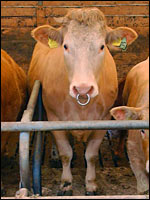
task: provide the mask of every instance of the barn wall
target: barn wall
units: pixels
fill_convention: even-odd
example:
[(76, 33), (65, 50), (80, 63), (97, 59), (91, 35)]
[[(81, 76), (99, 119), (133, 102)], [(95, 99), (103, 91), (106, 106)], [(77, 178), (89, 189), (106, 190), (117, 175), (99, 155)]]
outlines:
[(132, 28), (137, 32), (139, 36), (137, 40), (130, 46), (126, 52), (120, 53), (116, 52), (112, 52), (117, 65), (118, 75), (119, 79), (123, 78), (132, 66), (141, 61), (147, 58), (149, 51), (149, 1), (1, 1), (1, 37), (2, 41), (1, 44), (3, 49), (4, 49), (27, 71), (28, 69), (35, 41), (31, 38), (30, 31), (36, 27), (43, 24), (50, 24), (55, 27), (57, 27), (60, 25), (55, 22), (53, 17), (61, 17), (65, 15), (69, 9), (73, 8), (88, 7), (98, 7), (106, 16), (108, 25), (113, 28), (121, 26), (126, 26)]

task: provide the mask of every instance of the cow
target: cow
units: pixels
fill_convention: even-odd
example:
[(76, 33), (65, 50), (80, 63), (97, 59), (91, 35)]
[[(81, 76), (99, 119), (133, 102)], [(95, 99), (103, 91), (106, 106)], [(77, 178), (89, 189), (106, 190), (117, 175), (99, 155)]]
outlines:
[[(125, 140), (127, 135), (127, 131), (125, 130), (110, 130), (109, 129), (108, 134), (110, 134), (110, 138), (118, 138), (118, 140), (119, 138), (117, 147), (114, 152), (116, 158), (118, 159), (122, 158), (125, 144)], [(124, 78), (118, 82), (118, 95), (116, 100), (113, 106), (113, 107), (122, 106), (123, 104), (123, 100), (122, 95), (123, 91), (126, 78), (126, 77)], [(112, 120), (116, 120), (113, 117), (112, 115)]]
[[(149, 59), (148, 57), (145, 61), (141, 62), (132, 68), (128, 73), (123, 92), (123, 100), (124, 106), (121, 106), (111, 109), (110, 112), (113, 117), (118, 120), (149, 120)], [(130, 164), (132, 170), (135, 175), (137, 182), (137, 192), (140, 194), (146, 193), (149, 189), (149, 130), (129, 130), (128, 133), (127, 147)]]
[[(26, 103), (27, 93), (27, 84), (26, 75), (22, 68), (2, 49), (1, 50), (1, 121), (4, 122), (16, 121), (21, 111), (24, 107)], [(3, 133), (2, 131), (1, 136), (1, 152), (2, 154), (6, 154), (6, 143), (13, 137), (13, 133), (7, 132)]]
[[(42, 99), (47, 115), (48, 121), (62, 121), (91, 120), (105, 120), (111, 118), (109, 111), (113, 104), (117, 96), (118, 87), (117, 74), (115, 63), (107, 47), (118, 50), (122, 46), (118, 45), (120, 41), (125, 40), (126, 45), (130, 45), (137, 37), (137, 33), (130, 28), (123, 27), (119, 27), (113, 30), (107, 26), (106, 20), (104, 14), (97, 8), (83, 8), (79, 9), (71, 9), (64, 17), (55, 19), (55, 20), (63, 25), (59, 28), (55, 28), (49, 25), (43, 25), (36, 28), (32, 31), (31, 35), (37, 42), (34, 49), (28, 72), (28, 87), (30, 92), (36, 79), (40, 80), (42, 85)], [(95, 167), (95, 163), (98, 158), (98, 153), (100, 145), (105, 134), (104, 130), (89, 131), (81, 130), (74, 130), (70, 131), (53, 131), (60, 157), (61, 158), (63, 171), (62, 172), (60, 188), (58, 195), (72, 195), (72, 176), (70, 167), (70, 163), (73, 155), (71, 146), (68, 139), (67, 135), (71, 134), (79, 141), (86, 142), (87, 145), (85, 155), (87, 163), (87, 170), (85, 179), (86, 191), (86, 195), (91, 195), (96, 194), (97, 189)]]

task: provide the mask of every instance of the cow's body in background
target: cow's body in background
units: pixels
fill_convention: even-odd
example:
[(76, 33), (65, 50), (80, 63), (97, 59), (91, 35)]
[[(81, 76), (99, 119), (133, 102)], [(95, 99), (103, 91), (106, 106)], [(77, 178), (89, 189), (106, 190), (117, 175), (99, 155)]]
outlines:
[[(115, 119), (122, 120), (126, 119), (143, 120), (149, 120), (149, 57), (148, 59), (138, 64), (129, 71), (131, 72), (128, 73), (123, 92), (123, 101), (125, 106), (118, 107), (111, 109), (111, 113)], [(128, 133), (128, 143), (127, 141), (128, 154), (130, 162), (131, 167), (136, 177), (137, 181), (137, 189), (139, 193), (147, 192), (149, 189), (149, 134), (149, 130), (129, 130)]]
[[(59, 19), (63, 24), (58, 30), (48, 25), (38, 27), (32, 31), (32, 35), (38, 42), (35, 47), (29, 69), (28, 74), (28, 82), (29, 90), (31, 91), (35, 80), (38, 79), (42, 82), (42, 96), (43, 102), (47, 115), (49, 121), (59, 120), (63, 121), (78, 120), (103, 120), (110, 119), (109, 109), (112, 107), (117, 96), (118, 85), (116, 67), (113, 59), (107, 47), (107, 44), (111, 49), (113, 41), (124, 38), (126, 37), (127, 45), (131, 44), (137, 37), (137, 35), (132, 29), (123, 27), (112, 30), (107, 27), (104, 15), (97, 8), (87, 9), (88, 8), (71, 10), (64, 18)], [(72, 150), (67, 135), (71, 133), (77, 140), (86, 142), (87, 146), (85, 156), (87, 163), (87, 171), (85, 181), (87, 195), (94, 194), (97, 189), (95, 169), (95, 163), (98, 158), (98, 153), (100, 145), (105, 134), (105, 130), (85, 131), (77, 131), (54, 131), (53, 132), (62, 162), (63, 170), (61, 180), (60, 192), (59, 195), (70, 195), (72, 190), (72, 176), (70, 167), (70, 163), (72, 158)], [(89, 94), (90, 101), (85, 107), (78, 104), (76, 99), (77, 95), (86, 99), (81, 103), (85, 103), (87, 97)]]
[[(22, 68), (18, 66), (16, 62), (3, 50), (1, 48), (1, 121), (4, 122), (4, 121), (8, 122), (12, 121), (16, 121), (18, 116), (24, 107), (26, 103), (27, 86), (26, 81), (26, 75)], [(13, 137), (14, 137), (13, 132), (2, 132), (1, 135), (1, 154), (3, 155), (7, 153), (6, 146), (7, 142)]]
[[(16, 62), (3, 50), (1, 50), (1, 121), (16, 121), (19, 113), (25, 104), (26, 98), (27, 89), (26, 80), (26, 75), (22, 68), (18, 66)], [(5, 151), (5, 145), (10, 135), (11, 134), (3, 133), (2, 136), (1, 152), (4, 153)]]
[[(118, 156), (115, 158), (119, 159), (123, 157), (123, 154), (125, 145), (125, 141), (127, 134), (127, 130), (110, 130), (112, 131), (108, 133), (111, 133), (110, 138), (118, 138), (118, 144), (115, 149), (115, 153), (114, 151), (115, 156)], [(122, 79), (118, 84), (118, 95), (116, 100), (113, 106), (113, 107), (122, 106), (123, 104), (123, 100), (122, 96), (125, 82), (126, 78)], [(113, 118), (112, 116), (112, 120), (116, 120)]]

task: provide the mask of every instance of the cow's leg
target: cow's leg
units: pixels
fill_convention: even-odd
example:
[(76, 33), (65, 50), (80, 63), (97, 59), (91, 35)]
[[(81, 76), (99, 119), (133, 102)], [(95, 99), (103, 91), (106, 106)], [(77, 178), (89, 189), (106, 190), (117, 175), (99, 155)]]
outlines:
[(141, 151), (142, 149), (141, 145), (143, 145), (140, 142), (140, 138), (138, 139), (134, 137), (140, 137), (140, 136), (137, 132), (135, 133), (129, 133), (127, 145), (129, 159), (130, 161), (130, 165), (132, 170), (135, 175), (137, 182), (137, 190), (139, 194), (142, 194), (148, 191), (149, 189), (149, 180), (148, 175), (146, 171), (146, 168), (144, 156), (143, 152)]
[(70, 144), (66, 134), (65, 131), (54, 131), (53, 133), (55, 137), (57, 146), (58, 148), (60, 158), (61, 158), (63, 170), (61, 178), (60, 192), (59, 190), (58, 195), (61, 195), (68, 196), (72, 195), (72, 177), (71, 170), (70, 166), (72, 157), (73, 156), (73, 152)]
[(61, 161), (59, 157), (58, 151), (55, 143), (54, 137), (52, 134), (51, 140), (52, 144), (51, 151), (51, 157), (50, 164), (52, 168), (61, 168), (62, 166), (61, 165)]
[(126, 134), (127, 136), (127, 131), (125, 130), (121, 130), (118, 132), (120, 132), (119, 136), (119, 140), (118, 144), (117, 149), (115, 152), (115, 155), (119, 157), (120, 159), (123, 155), (125, 142)]
[(100, 145), (104, 136), (106, 132), (107, 131), (102, 130), (100, 131), (96, 131), (90, 135), (89, 141), (87, 145), (87, 150), (86, 148), (85, 156), (87, 163), (87, 168), (85, 181), (86, 187), (86, 195), (95, 195), (97, 190), (96, 177), (95, 164), (98, 159), (98, 154)]
[(11, 135), (10, 132), (2, 132), (1, 135), (1, 154), (4, 155), (8, 155), (7, 147), (7, 143)]
[(2, 179), (1, 182), (1, 195), (2, 197), (5, 193), (5, 190), (3, 186)]

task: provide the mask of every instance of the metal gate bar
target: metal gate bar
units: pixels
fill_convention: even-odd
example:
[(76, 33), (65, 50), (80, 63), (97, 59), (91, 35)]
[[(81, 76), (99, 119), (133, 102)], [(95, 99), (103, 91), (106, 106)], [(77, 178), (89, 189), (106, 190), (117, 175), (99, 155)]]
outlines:
[(100, 129), (104, 130), (113, 129), (123, 129), (121, 130), (130, 129), (149, 129), (149, 121), (145, 120), (104, 120), (98, 121), (100, 120), (95, 120), (93, 121), (49, 121), (23, 122), (2, 122), (1, 125), (1, 131), (35, 131), (62, 130), (96, 130)]
[[(30, 137), (29, 132), (23, 131), (21, 133), (20, 131), (19, 144), (19, 154), (20, 172), (20, 181), (19, 188), (27, 188), (30, 192), (30, 178), (29, 161), (29, 139)], [(40, 81), (36, 80), (38, 81), (35, 81), (32, 91), (27, 107), (27, 108), (24, 112), (20, 123), (28, 122), (32, 120), (36, 104), (39, 91), (40, 85)]]
[[(25, 197), (25, 199), (149, 199), (149, 195), (113, 195), (111, 196), (108, 195), (104, 196), (58, 196), (60, 197), (56, 196), (46, 196), (44, 197), (45, 196), (37, 197)], [(15, 197), (1, 197), (1, 199), (15, 199)]]
[[(126, 120), (128, 121), (122, 120), (117, 120), (113, 121), (109, 120), (104, 120), (98, 121), (100, 120), (88, 121), (50, 121), (52, 122), (44, 121), (46, 122), (42, 121), (31, 122), (31, 121), (33, 117), (35, 106), (37, 101), (37, 97), (39, 92), (40, 86), (40, 81), (36, 80), (29, 101), (27, 108), (24, 112), (22, 117), (21, 122), (2, 122), (1, 125), (1, 131), (21, 131), (20, 136), (19, 156), (20, 160), (20, 188), (26, 188), (30, 190), (29, 161), (29, 132), (32, 131), (37, 131), (60, 130), (96, 130), (101, 129), (105, 130), (112, 129), (123, 129), (121, 130), (130, 129), (149, 129), (149, 121), (137, 120)], [(120, 195), (122, 196), (92, 196), (89, 198), (94, 199), (98, 197), (100, 199), (105, 199), (108, 197), (108, 199), (118, 199), (116, 198), (125, 199), (134, 199), (136, 196), (136, 199), (147, 199), (149, 195)], [(75, 196), (71, 197), (67, 197), (67, 199), (87, 199), (90, 197), (82, 196)], [(44, 199), (57, 199), (57, 197), (35, 197), (37, 199)], [(7, 197), (2, 197), (2, 199), (7, 199)], [(66, 197), (61, 197), (61, 199), (66, 199)], [(15, 199), (12, 197), (8, 198), (11, 199)], [(29, 197), (25, 197), (29, 199), (31, 198)]]

